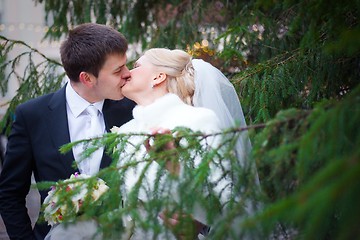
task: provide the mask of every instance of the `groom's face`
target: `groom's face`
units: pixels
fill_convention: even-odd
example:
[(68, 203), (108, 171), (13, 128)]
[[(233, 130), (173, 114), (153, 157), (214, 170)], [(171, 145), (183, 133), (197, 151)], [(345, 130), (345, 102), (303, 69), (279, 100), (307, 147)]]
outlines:
[(130, 72), (126, 65), (127, 58), (126, 55), (117, 54), (113, 54), (108, 56), (103, 66), (100, 70), (95, 85), (93, 89), (95, 94), (99, 100), (106, 99), (119, 100), (124, 97), (121, 90), (126, 81), (130, 76)]

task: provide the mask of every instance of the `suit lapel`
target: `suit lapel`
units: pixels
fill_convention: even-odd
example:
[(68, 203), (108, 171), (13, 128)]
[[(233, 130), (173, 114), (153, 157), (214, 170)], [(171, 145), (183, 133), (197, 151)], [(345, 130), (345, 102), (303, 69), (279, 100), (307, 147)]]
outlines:
[[(109, 113), (109, 109), (111, 105), (111, 103), (109, 100), (105, 100), (103, 107), (103, 109), (104, 119), (106, 132), (110, 132), (111, 124), (113, 122), (112, 119), (113, 116), (112, 115), (110, 111)], [(101, 169), (107, 167), (111, 164), (112, 160), (112, 158), (107, 154), (106, 153), (106, 148), (104, 148), (104, 151), (100, 166)]]
[[(109, 132), (112, 127), (115, 126), (119, 127), (133, 118), (132, 114), (132, 110), (136, 103), (126, 98), (123, 99), (118, 101), (106, 99), (104, 103), (103, 110), (104, 118), (106, 127), (106, 131)], [(101, 168), (108, 166), (109, 166), (112, 160), (109, 156), (104, 153), (104, 156), (101, 164)]]
[[(54, 94), (52, 98), (49, 103), (49, 113), (47, 117), (49, 118), (50, 132), (53, 141), (55, 146), (59, 147), (70, 142), (70, 139), (68, 123), (66, 107), (66, 102), (65, 91), (66, 85), (63, 88), (56, 92)], [(64, 154), (59, 153), (61, 161), (65, 168), (66, 172), (71, 174), (75, 171), (72, 166), (74, 159), (73, 153), (74, 152), (70, 151)]]

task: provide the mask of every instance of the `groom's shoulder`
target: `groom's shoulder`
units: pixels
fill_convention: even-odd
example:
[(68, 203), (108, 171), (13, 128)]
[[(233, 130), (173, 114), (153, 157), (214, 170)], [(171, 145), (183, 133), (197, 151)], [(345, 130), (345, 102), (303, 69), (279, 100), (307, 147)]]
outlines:
[(20, 108), (37, 107), (38, 107), (49, 102), (52, 97), (54, 96), (55, 92), (51, 92), (53, 93), (50, 93), (40, 96), (30, 99), (25, 102), (21, 103), (18, 107)]
[(49, 103), (55, 94), (56, 94), (61, 91), (59, 90), (54, 92), (53, 92), (42, 95), (28, 100), (18, 105), (17, 109), (38, 109), (43, 107), (47, 107)]

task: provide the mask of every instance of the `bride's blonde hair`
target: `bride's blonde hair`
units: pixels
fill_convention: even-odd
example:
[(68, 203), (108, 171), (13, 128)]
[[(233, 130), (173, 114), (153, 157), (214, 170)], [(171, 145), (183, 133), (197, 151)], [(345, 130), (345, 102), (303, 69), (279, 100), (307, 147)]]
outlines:
[(187, 53), (185, 51), (176, 49), (172, 50), (164, 48), (154, 48), (147, 50), (144, 54), (150, 62), (152, 64), (161, 72), (165, 73), (167, 76), (167, 88), (169, 92), (177, 95), (186, 103), (193, 106), (192, 100), (194, 93), (195, 89), (194, 76), (194, 69), (191, 60), (191, 56)]

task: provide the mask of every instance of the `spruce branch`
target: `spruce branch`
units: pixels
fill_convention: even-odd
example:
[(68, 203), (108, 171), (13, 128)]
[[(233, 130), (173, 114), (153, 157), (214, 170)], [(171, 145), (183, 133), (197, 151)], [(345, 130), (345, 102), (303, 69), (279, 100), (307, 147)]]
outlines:
[(235, 78), (231, 81), (235, 84), (238, 84), (245, 79), (249, 78), (264, 71), (269, 69), (271, 70), (275, 69), (280, 66), (284, 65), (290, 62), (298, 60), (297, 59), (297, 58), (301, 52), (301, 50), (300, 49), (296, 49), (289, 52), (287, 51), (283, 53), (278, 55), (271, 59), (268, 59), (266, 62), (257, 64), (255, 67), (251, 67), (248, 69), (238, 77), (233, 77)]
[(44, 54), (37, 49), (32, 47), (25, 42), (20, 40), (10, 39), (2, 35), (0, 35), (0, 40), (3, 41), (1, 45), (2, 48), (5, 48), (6, 53), (7, 52), (13, 48), (16, 45), (24, 46), (26, 48), (30, 50), (26, 51), (25, 51), (16, 57), (15, 59), (20, 59), (22, 55), (28, 55), (32, 53), (35, 53), (41, 56), (44, 60), (44, 62), (46, 61), (53, 64), (58, 66), (62, 66), (62, 64), (57, 61), (53, 59), (49, 58)]

